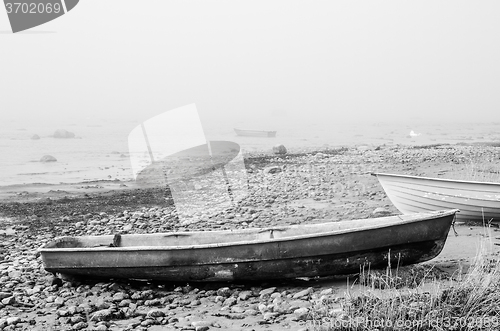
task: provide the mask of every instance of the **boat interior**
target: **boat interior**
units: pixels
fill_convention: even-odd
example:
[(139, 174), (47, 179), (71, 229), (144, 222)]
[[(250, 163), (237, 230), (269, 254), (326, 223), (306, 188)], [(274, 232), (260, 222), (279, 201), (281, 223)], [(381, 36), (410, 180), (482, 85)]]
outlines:
[(434, 213), (401, 215), (367, 219), (342, 221), (331, 221), (323, 223), (302, 225), (293, 225), (280, 227), (258, 228), (239, 230), (180, 232), (145, 234), (123, 234), (96, 236), (64, 237), (59, 238), (42, 247), (42, 249), (104, 247), (129, 247), (150, 246), (166, 247), (227, 244), (234, 243), (242, 243), (264, 241), (269, 241), (275, 239), (293, 239), (301, 237), (338, 234), (355, 231), (361, 231), (376, 228), (421, 221), (441, 217), (442, 213)]

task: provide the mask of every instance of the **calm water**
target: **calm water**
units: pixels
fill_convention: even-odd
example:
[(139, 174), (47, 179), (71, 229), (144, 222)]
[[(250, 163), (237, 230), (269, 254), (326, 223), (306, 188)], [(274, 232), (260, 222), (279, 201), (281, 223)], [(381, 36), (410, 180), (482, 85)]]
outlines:
[[(132, 129), (138, 125), (138, 121), (114, 119), (92, 119), (74, 121), (43, 123), (39, 121), (11, 121), (0, 123), (0, 167), (1, 173), (0, 186), (35, 183), (73, 183), (104, 179), (131, 180), (132, 176), (128, 154), (128, 135)], [(318, 148), (342, 146), (410, 144), (417, 145), (443, 143), (500, 141), (500, 123), (429, 123), (423, 120), (385, 122), (365, 121), (336, 123), (331, 121), (316, 119), (270, 117), (270, 119), (249, 121), (224, 121), (202, 122), (206, 137), (210, 140), (228, 140), (238, 143), (244, 151), (251, 152), (268, 151), (277, 143), (283, 144), (291, 151), (298, 151), (307, 148)], [(233, 127), (245, 129), (261, 129), (278, 131), (276, 138), (237, 137), (233, 131)], [(51, 137), (56, 129), (64, 129), (75, 133), (76, 139), (55, 139)], [(39, 163), (40, 158), (47, 154), (54, 156), (59, 161), (50, 163)], [(30, 139), (35, 133), (42, 138), (38, 140)], [(415, 133), (414, 137), (409, 136), (411, 131)]]

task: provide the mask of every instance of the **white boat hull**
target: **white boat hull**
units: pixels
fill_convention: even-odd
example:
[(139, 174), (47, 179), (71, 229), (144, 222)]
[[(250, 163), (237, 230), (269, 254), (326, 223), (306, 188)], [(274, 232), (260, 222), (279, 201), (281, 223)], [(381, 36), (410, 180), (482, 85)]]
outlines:
[(391, 201), (399, 211), (405, 214), (446, 209), (458, 209), (461, 211), (457, 215), (457, 220), (466, 221), (500, 221), (500, 184), (496, 183), (443, 179), (402, 175), (375, 173), (380, 183)]

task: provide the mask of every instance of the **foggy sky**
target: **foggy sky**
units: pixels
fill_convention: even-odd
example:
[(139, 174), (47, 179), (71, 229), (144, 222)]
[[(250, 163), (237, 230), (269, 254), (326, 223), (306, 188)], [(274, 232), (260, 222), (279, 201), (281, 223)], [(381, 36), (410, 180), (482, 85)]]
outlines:
[(71, 12), (53, 21), (22, 33), (12, 35), (5, 10), (0, 11), (0, 113), (4, 119), (40, 118), (49, 121), (53, 118), (76, 120), (87, 117), (125, 117), (141, 121), (164, 111), (195, 102), (201, 116), (239, 120), (285, 116), (290, 118), (347, 119), (429, 118), (427, 119), (500, 120), (500, 42), (499, 1), (186, 1), (82, 0)]

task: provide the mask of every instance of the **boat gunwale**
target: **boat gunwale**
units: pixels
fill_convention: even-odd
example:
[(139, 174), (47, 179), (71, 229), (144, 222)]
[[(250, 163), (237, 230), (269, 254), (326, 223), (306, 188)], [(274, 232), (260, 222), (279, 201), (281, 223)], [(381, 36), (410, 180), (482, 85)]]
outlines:
[[(109, 246), (62, 248), (48, 248), (46, 246), (52, 243), (57, 238), (41, 247), (37, 250), (41, 253), (78, 252), (88, 252), (111, 251), (115, 252), (142, 251), (188, 250), (199, 249), (206, 249), (236, 246), (270, 244), (291, 241), (291, 242), (299, 240), (341, 235), (349, 233), (354, 233), (399, 226), (451, 216), (455, 216), (459, 209), (447, 209), (443, 210), (390, 216), (389, 217), (401, 219), (395, 223), (388, 223), (381, 225), (373, 225), (365, 227), (353, 229), (349, 229), (335, 230), (324, 233), (321, 232), (317, 233), (278, 238), (272, 238), (231, 242), (193, 245), (161, 246), (128, 246), (120, 247)], [(264, 228), (244, 229), (248, 231), (262, 229), (262, 232), (275, 230), (281, 228), (278, 227), (274, 228)], [(172, 232), (172, 236), (179, 235), (191, 234), (195, 232)], [(319, 223), (315, 224), (307, 224), (304, 226), (314, 226), (330, 224), (332, 223)], [(400, 217), (413, 217), (413, 219), (404, 220)], [(79, 237), (61, 237), (59, 238), (77, 238)], [(139, 236), (143, 234), (131, 234), (134, 236)], [(354, 221), (361, 221), (364, 219), (351, 220)], [(231, 232), (223, 230), (217, 232)], [(420, 214), (426, 214), (421, 216), (415, 217)], [(201, 232), (211, 232), (209, 231), (198, 231)], [(91, 237), (101, 237), (99, 236), (88, 236)], [(160, 235), (163, 233), (155, 233)]]
[(378, 178), (379, 176), (386, 177), (398, 177), (403, 178), (422, 179), (434, 181), (451, 182), (461, 183), (468, 184), (474, 184), (499, 186), (500, 188), (500, 183), (492, 182), (473, 181), (465, 180), (453, 179), (441, 178), (429, 177), (421, 176), (407, 175), (399, 174), (377, 173), (371, 173), (372, 175), (377, 177)]

